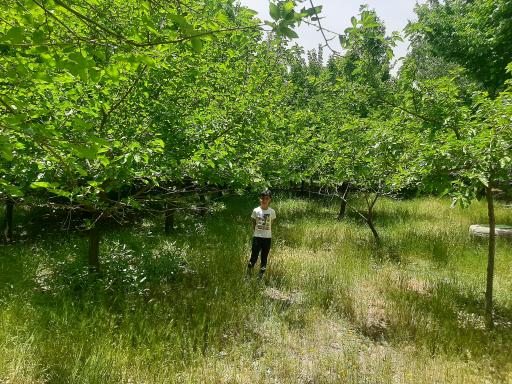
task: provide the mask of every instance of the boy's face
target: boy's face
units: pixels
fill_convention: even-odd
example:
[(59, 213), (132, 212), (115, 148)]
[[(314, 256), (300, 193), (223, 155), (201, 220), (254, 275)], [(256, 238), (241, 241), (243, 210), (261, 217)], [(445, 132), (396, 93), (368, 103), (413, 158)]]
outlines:
[(268, 207), (271, 201), (271, 197), (269, 196), (264, 196), (260, 197), (260, 205), (263, 207)]

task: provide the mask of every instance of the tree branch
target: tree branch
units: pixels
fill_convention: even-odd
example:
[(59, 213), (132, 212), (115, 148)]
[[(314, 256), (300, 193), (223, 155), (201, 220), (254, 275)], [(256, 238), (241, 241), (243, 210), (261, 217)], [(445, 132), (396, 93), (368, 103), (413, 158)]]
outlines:
[[(317, 20), (318, 28), (321, 33), (323, 37), (325, 42), (325, 46), (335, 55), (340, 56), (340, 53), (332, 48), (329, 43), (330, 40), (333, 40), (331, 39), (327, 39), (325, 32), (326, 31), (323, 27), (321, 23), (319, 15), (317, 12), (312, 0), (309, 0), (310, 4), (312, 8), (315, 12), (315, 16)], [(311, 23), (304, 21), (308, 25), (312, 25)], [(337, 33), (331, 31), (327, 31), (329, 32), (337, 34)]]
[(72, 8), (60, 0), (55, 0), (55, 3), (59, 5), (73, 14), (87, 24), (90, 24), (103, 31), (113, 36), (127, 44), (138, 47), (146, 47), (169, 44), (176, 44), (199, 37), (220, 33), (252, 29), (259, 29), (266, 24), (261, 24), (250, 26), (240, 26), (201, 32), (196, 34), (175, 39), (165, 40), (152, 42), (140, 43), (126, 38), (122, 35), (100, 24)]
[(57, 5), (59, 5), (73, 14), (81, 20), (91, 24), (95, 26), (97, 28), (111, 35), (115, 36), (119, 39), (121, 40), (125, 40), (124, 36), (121, 35), (116, 32), (109, 29), (77, 11), (72, 8), (60, 0), (54, 0)]
[(55, 20), (61, 25), (70, 33), (78, 39), (78, 40), (83, 41), (83, 38), (80, 36), (63, 22), (56, 16), (51, 12), (42, 4), (35, 0), (31, 0), (39, 7), (44, 10), (45, 14), (49, 16)]
[(3, 98), (4, 95), (0, 95), (0, 104), (2, 104), (7, 110), (9, 112), (12, 114), (16, 114), (18, 112), (10, 106)]
[(144, 65), (143, 65), (136, 79), (120, 99), (114, 103), (111, 108), (107, 112), (103, 112), (103, 116), (100, 124), (100, 128), (104, 127), (106, 123), (108, 118), (112, 113), (128, 96), (142, 77), (148, 66)]

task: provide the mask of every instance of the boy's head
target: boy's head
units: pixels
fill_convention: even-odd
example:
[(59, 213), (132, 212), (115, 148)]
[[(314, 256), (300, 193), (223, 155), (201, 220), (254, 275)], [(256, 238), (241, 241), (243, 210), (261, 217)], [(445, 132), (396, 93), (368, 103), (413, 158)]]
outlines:
[(267, 208), (269, 205), (271, 201), (271, 192), (270, 190), (266, 190), (260, 193), (260, 204), (262, 208)]

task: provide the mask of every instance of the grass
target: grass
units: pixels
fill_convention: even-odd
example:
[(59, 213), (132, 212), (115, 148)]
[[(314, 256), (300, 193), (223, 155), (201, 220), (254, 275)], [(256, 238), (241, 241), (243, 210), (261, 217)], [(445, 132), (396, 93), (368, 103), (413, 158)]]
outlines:
[[(134, 228), (110, 229), (101, 244), (102, 276), (91, 278), (83, 261), (87, 240), (75, 233), (64, 233), (47, 225), (33, 226), (25, 242), (0, 248), (0, 382), (13, 383), (387, 383), (512, 383), (512, 241), (499, 239), (497, 249), (495, 287), (496, 326), (492, 331), (485, 330), (483, 318), (486, 260), (486, 241), (469, 237), (468, 225), (487, 221), (485, 206), (477, 202), (468, 210), (449, 207), (448, 201), (432, 198), (403, 201), (384, 200), (376, 207), (376, 224), (384, 243), (377, 248), (370, 232), (354, 215), (336, 222), (336, 202), (294, 199), (285, 196), (274, 199), (273, 206), (278, 215), (266, 280), (244, 277), (251, 236), (249, 215), (256, 199), (244, 197), (226, 199), (225, 208), (207, 217), (178, 216), (179, 227), (171, 236), (164, 236), (160, 218), (144, 219)], [(500, 224), (512, 224), (512, 210), (498, 206), (497, 215)], [(47, 229), (38, 239), (37, 228)], [(16, 221), (23, 224), (23, 214)]]

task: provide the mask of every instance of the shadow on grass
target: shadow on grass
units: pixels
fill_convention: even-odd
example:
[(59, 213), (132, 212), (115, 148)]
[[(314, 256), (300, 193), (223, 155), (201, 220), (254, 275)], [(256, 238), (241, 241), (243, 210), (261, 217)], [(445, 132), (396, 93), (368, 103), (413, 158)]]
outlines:
[(484, 294), (470, 291), (464, 291), (456, 285), (450, 282), (440, 282), (427, 293), (401, 289), (390, 289), (387, 295), (397, 308), (391, 315), (388, 333), (391, 340), (407, 340), (428, 349), (433, 356), (443, 352), (449, 355), (457, 355), (464, 359), (469, 358), (484, 359), (489, 357), (493, 364), (498, 368), (510, 363), (510, 345), (512, 345), (512, 309), (495, 303), (495, 327), (491, 330), (485, 329), (484, 307)]
[(221, 349), (226, 337), (236, 337), (237, 333), (244, 333), (244, 327), (252, 321), (257, 314), (260, 286), (254, 281), (244, 282), (240, 276), (229, 277), (207, 274), (202, 271), (181, 270), (176, 277), (164, 284), (160, 284), (137, 291), (126, 291), (126, 285), (132, 283), (121, 280), (118, 285), (105, 288), (105, 282), (95, 281), (93, 276), (85, 277), (78, 285), (69, 284), (61, 291), (33, 291), (29, 300), (34, 315), (24, 321), (36, 343), (44, 370), (58, 382), (71, 382), (76, 369), (96, 361), (103, 355), (108, 358), (96, 368), (89, 366), (88, 381), (95, 373), (103, 376), (96, 382), (118, 382), (115, 376), (109, 374), (108, 369), (122, 350), (123, 359), (145, 353), (149, 350), (164, 351), (162, 356), (151, 356), (161, 363), (178, 361), (182, 364), (190, 363), (199, 356)]
[[(411, 222), (436, 220), (436, 216), (427, 212), (416, 212), (406, 208), (401, 208), (395, 207), (391, 210), (387, 208), (381, 207), (380, 208), (378, 202), (374, 210), (374, 220), (377, 228), (385, 228), (399, 224), (402, 225), (406, 225)], [(346, 217), (359, 222), (363, 222), (361, 217), (353, 210), (347, 209)], [(363, 215), (366, 213), (362, 202), (355, 205), (361, 209), (360, 211)]]
[[(151, 220), (142, 227), (109, 227), (102, 241), (100, 252), (101, 274), (95, 276), (88, 273), (86, 258), (87, 242), (72, 232), (65, 237), (58, 221), (36, 215), (35, 219), (26, 220), (27, 242), (0, 248), (10, 252), (0, 257), (0, 282), (15, 293), (10, 296), (2, 295), (1, 308), (17, 308), (16, 324), (24, 324), (21, 330), (14, 326), (8, 332), (19, 332), (20, 339), (31, 338), (37, 352), (33, 357), (38, 359), (45, 378), (56, 383), (77, 381), (110, 382), (122, 382), (112, 368), (117, 358), (126, 359), (146, 353), (150, 350), (163, 351), (161, 356), (151, 357), (162, 364), (180, 361), (180, 366), (212, 351), (220, 351), (228, 338), (237, 339), (261, 314), (261, 288), (255, 281), (243, 281), (245, 263), (241, 259), (245, 243), (245, 233), (249, 234), (251, 202), (241, 199), (227, 204), (227, 209), (217, 215), (192, 218), (180, 217), (186, 224), (168, 237), (149, 235), (159, 227), (159, 221)], [(39, 230), (42, 239), (35, 233)]]
[[(0, 297), (5, 298), (12, 294), (28, 289), (33, 286), (32, 281), (29, 277), (33, 272), (33, 268), (24, 257), (20, 257), (19, 246), (15, 245), (0, 245)], [(29, 248), (25, 246), (25, 252), (28, 256), (30, 252)]]

